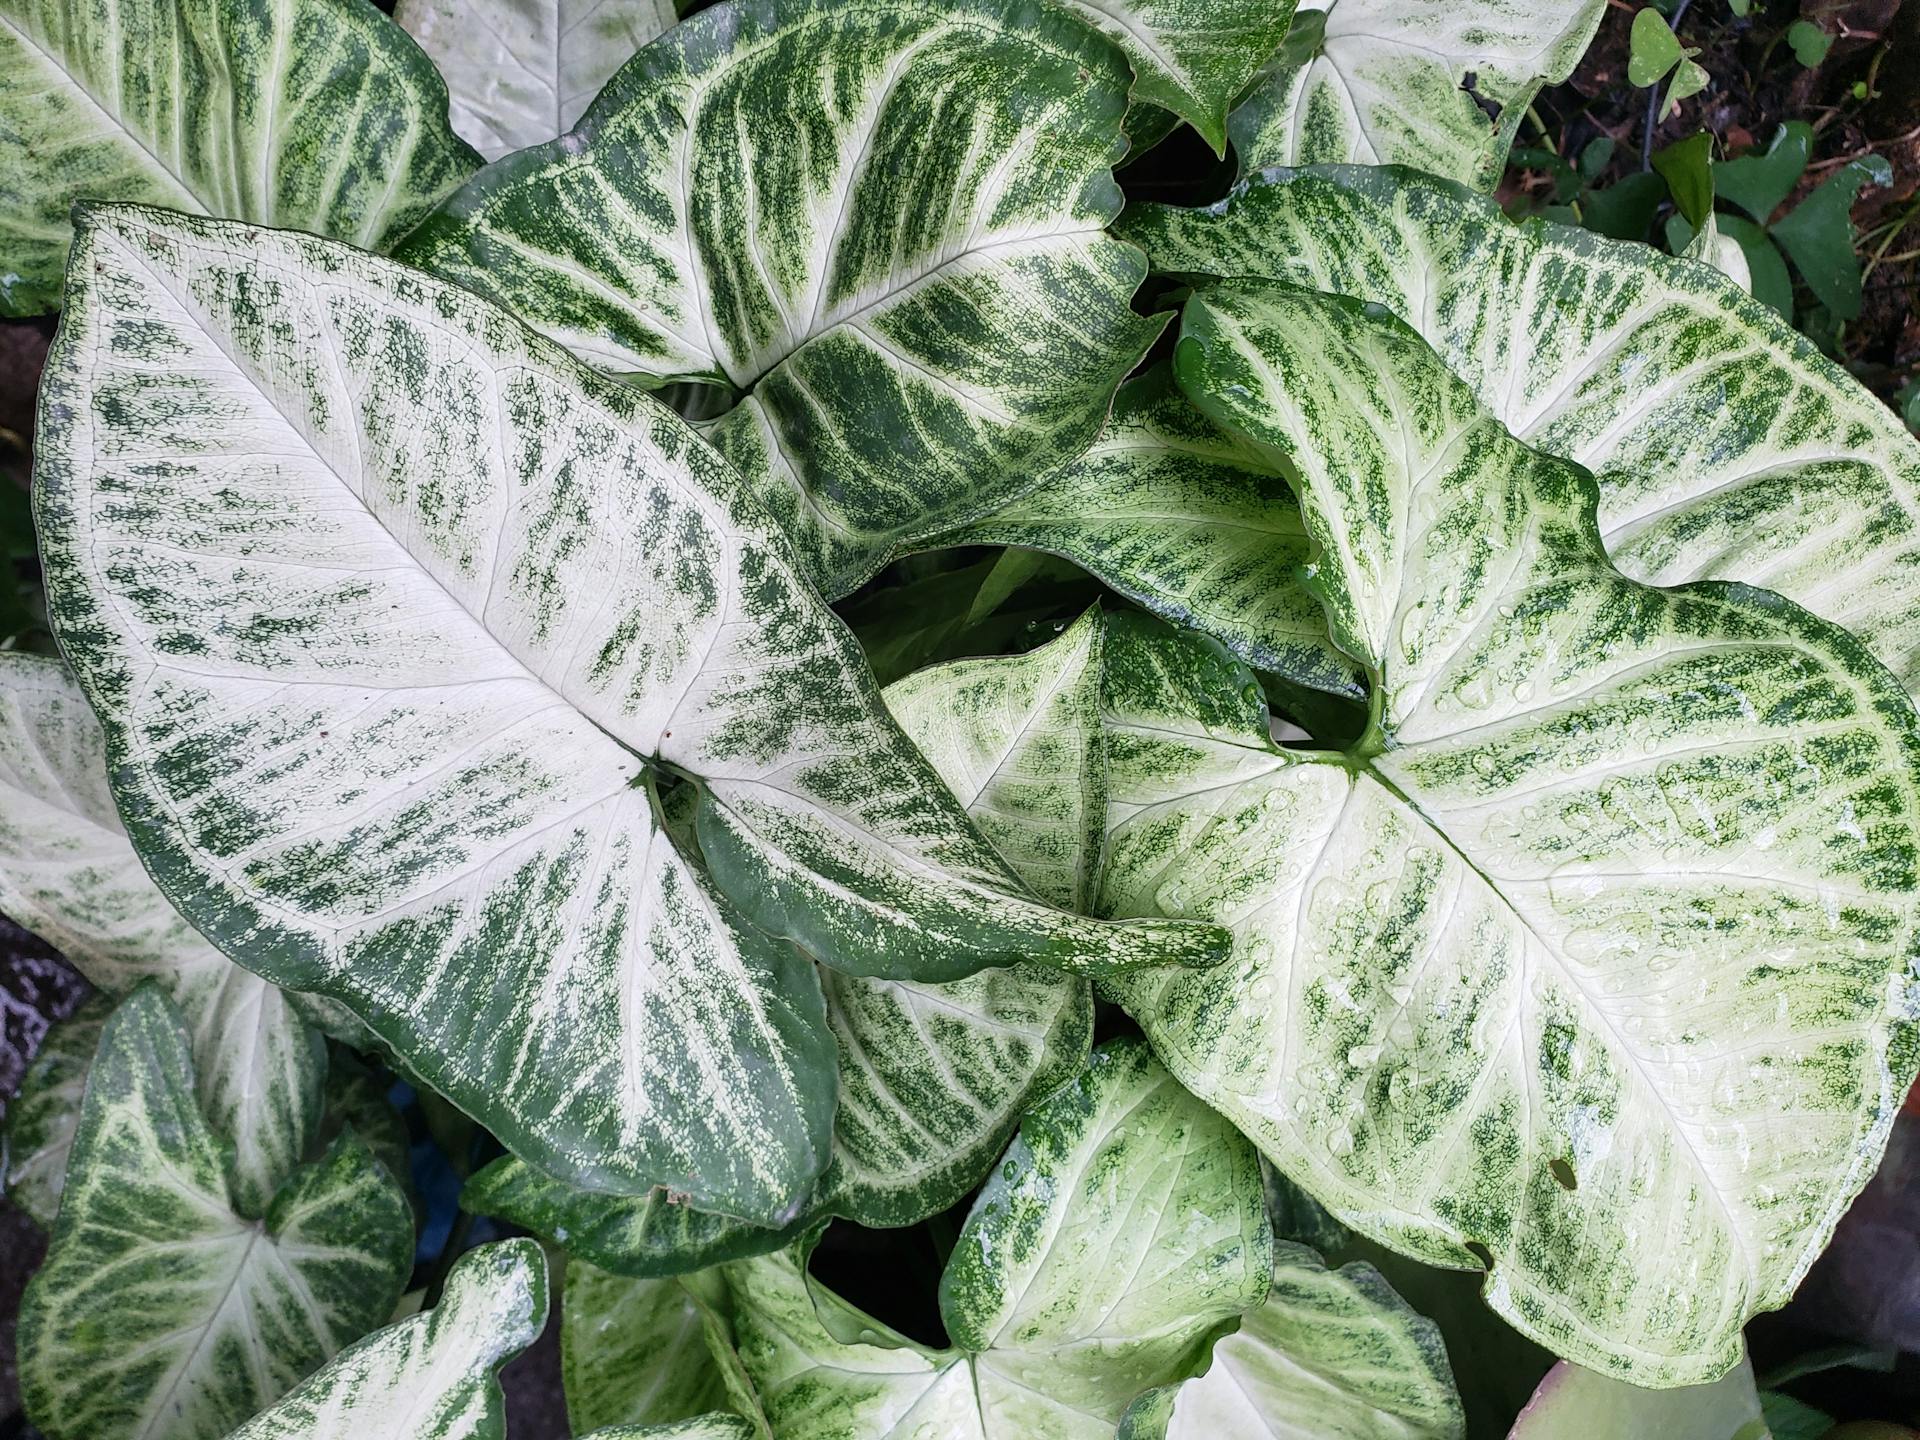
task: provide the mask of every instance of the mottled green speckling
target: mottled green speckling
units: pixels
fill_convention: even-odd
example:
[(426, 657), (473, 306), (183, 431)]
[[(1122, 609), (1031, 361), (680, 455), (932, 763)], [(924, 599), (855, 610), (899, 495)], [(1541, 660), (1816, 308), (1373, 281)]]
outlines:
[(1920, 444), (1885, 406), (1768, 309), (1704, 268), (1541, 221), (1515, 226), (1490, 202), (1412, 173), (1343, 169), (1260, 178), (1208, 211), (1137, 207), (1119, 227), (1166, 271), (1271, 277), (1380, 304), (1414, 327), (1517, 438), (1590, 469), (1600, 484), (1599, 523), (1612, 557), (1630, 576), (1663, 586), (1701, 578), (1737, 580), (1775, 590), (1853, 632), (1912, 689), (1920, 677)]
[(1112, 773), (1115, 816), (1102, 904), (1111, 912), (1207, 916), (1235, 929), (1238, 961), (1202, 977), (1157, 973), (1113, 983), (1167, 1065), (1348, 1226), (1431, 1262), (1468, 1267), (1492, 1257), (1486, 1298), (1510, 1322), (1564, 1356), (1643, 1386), (1704, 1382), (1736, 1363), (1745, 1320), (1786, 1300), (1875, 1163), (1916, 1065), (1913, 978), (1920, 883), (1920, 750), (1912, 704), (1889, 674), (1846, 634), (1767, 593), (1715, 582), (1661, 590), (1626, 578), (1604, 559), (1588, 475), (1516, 440), (1409, 328), (1356, 302), (1262, 281), (1205, 288), (1189, 303), (1177, 363), (1182, 381), (1216, 420), (1293, 464), (1336, 630), (1377, 676), (1376, 723), (1349, 755), (1277, 750), (1218, 701), (1181, 727), (1147, 717), (1166, 775)]
[(1274, 1440), (1463, 1440), (1466, 1420), (1440, 1333), (1432, 1321), (1414, 1312), (1373, 1267), (1359, 1261), (1330, 1270), (1311, 1248), (1277, 1244), (1272, 1286), (1265, 1303), (1248, 1313), (1237, 1331), (1217, 1342), (1206, 1374), (1137, 1400), (1120, 1427), (1120, 1440), (1207, 1440), (1258, 1435)]
[(721, 1273), (715, 1268), (676, 1278), (640, 1279), (614, 1275), (570, 1258), (565, 1267), (561, 1309), (562, 1378), (569, 1420), (576, 1435), (605, 1426), (667, 1424), (730, 1408), (726, 1370), (738, 1365), (725, 1312), (731, 1304)]
[(1228, 125), (1243, 174), (1274, 166), (1330, 164), (1403, 165), (1489, 191), (1497, 183), (1521, 119), (1541, 87), (1566, 81), (1591, 42), (1606, 8), (1604, 0), (1305, 0), (1279, 53), (1263, 68), (1233, 111)]
[(1132, 74), (1119, 48), (1071, 10), (1033, 0), (741, 0), (677, 25), (618, 73), (570, 135), (488, 166), (408, 239), (402, 258), (500, 301), (598, 367), (650, 383), (704, 380), (735, 401), (707, 432), (776, 513), (814, 577), (831, 597), (849, 592), (903, 546), (1002, 505), (1094, 440), (1114, 389), (1161, 328), (1128, 308), (1143, 273), (1138, 253), (1104, 233), (1122, 201), (1112, 176)]
[(68, 213), (77, 201), (131, 201), (312, 231), (378, 250), (400, 237), (481, 162), (448, 126), (446, 88), (431, 63), (395, 24), (363, 0), (6, 0), (0, 7), (0, 149), (0, 316), (33, 315), (57, 306), (72, 233)]
[(463, 1255), (450, 1270), (436, 1306), (364, 1337), (278, 1402), (233, 1432), (229, 1440), (505, 1440), (504, 1399), (496, 1372), (535, 1339), (545, 1327), (548, 1307), (546, 1264), (539, 1246), (530, 1240), (518, 1239), (480, 1246)]
[(1300, 584), (1312, 548), (1286, 480), (1201, 416), (1173, 384), (1168, 367), (1159, 366), (1120, 389), (1109, 425), (1086, 454), (1050, 474), (1039, 487), (990, 516), (936, 538), (937, 545), (991, 544), (1024, 546), (1064, 556), (1159, 616), (1216, 635), (1249, 663), (1316, 689), (1357, 698), (1365, 686), (1352, 660), (1331, 645), (1322, 609)]
[[(580, 365), (489, 303), (415, 271), (315, 238), (122, 206), (83, 218), (71, 304), (44, 381), (35, 496), (54, 626), (105, 726), (115, 799), (161, 889), (223, 949), (272, 980), (344, 1001), (420, 1076), (553, 1176), (626, 1195), (663, 1186), (760, 1225), (792, 1219), (828, 1159), (834, 1049), (810, 955), (861, 974), (942, 982), (1024, 959), (1078, 971), (1221, 958), (1224, 936), (1189, 924), (1111, 925), (1050, 908), (1020, 885), (884, 707), (852, 637), (800, 577), (787, 542), (735, 473), (663, 406)], [(691, 864), (657, 821), (649, 776), (660, 765), (696, 778), (702, 868)]]
[(345, 1135), (283, 1185), (261, 1221), (235, 1214), (220, 1150), (195, 1101), (192, 1061), (180, 1015), (152, 981), (120, 1003), (100, 1037), (68, 1163), (65, 1189), (45, 1264), (33, 1277), (22, 1301), (19, 1338), (21, 1388), (29, 1416), (40, 1429), (63, 1440), (218, 1440), (392, 1311), (412, 1267), (414, 1226), (398, 1184), (355, 1136)]
[(90, 1067), (103, 1025), (112, 1007), (103, 997), (94, 996), (77, 1012), (51, 1026), (14, 1096), (7, 1103), (3, 1128), (6, 1195), (47, 1231), (53, 1227)]
[[(0, 911), (57, 947), (98, 989), (122, 995), (144, 978), (157, 979), (188, 1020), (200, 1106), (217, 1133), (229, 1142), (228, 1178), (241, 1213), (257, 1217), (303, 1157), (320, 1121), (325, 1045), (279, 988), (231, 962), (187, 922), (152, 883), (124, 829), (108, 786), (105, 736), (81, 689), (58, 661), (18, 652), (0, 653)], [(57, 1194), (58, 1171), (44, 1177)]]
[(780, 1440), (893, 1434), (937, 1436), (950, 1440), (1106, 1440), (1138, 1393), (1192, 1374), (1213, 1339), (1265, 1293), (1273, 1255), (1255, 1154), (1230, 1126), (1186, 1093), (1136, 1040), (1098, 1049), (1085, 1073), (1027, 1113), (1015, 1144), (975, 1201), (943, 1278), (940, 1306), (953, 1349), (933, 1352), (900, 1336), (803, 1279), (804, 1254), (764, 1257), (729, 1268), (740, 1356)]

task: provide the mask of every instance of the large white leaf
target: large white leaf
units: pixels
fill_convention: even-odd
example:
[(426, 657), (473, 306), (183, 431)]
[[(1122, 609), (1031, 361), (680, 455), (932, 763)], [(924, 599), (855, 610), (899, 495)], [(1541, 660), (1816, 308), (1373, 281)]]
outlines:
[(1130, 213), (1124, 229), (1165, 271), (1270, 276), (1382, 304), (1420, 332), (1508, 429), (1534, 447), (1585, 465), (1601, 484), (1599, 522), (1611, 555), (1629, 575), (1663, 586), (1703, 577), (1744, 581), (1776, 590), (1855, 634), (1912, 689), (1920, 677), (1920, 445), (1888, 408), (1770, 311), (1705, 269), (1576, 230), (1536, 223), (1516, 227), (1491, 203), (1422, 177), (1351, 169), (1255, 182), (1213, 210), (1180, 212), (1151, 206)]
[(1174, 386), (1168, 369), (1158, 367), (1120, 389), (1110, 423), (1086, 454), (1050, 474), (1041, 485), (990, 516), (936, 538), (937, 545), (997, 544), (1029, 547), (1065, 557), (1164, 619), (1211, 633), (1250, 664), (1320, 690), (1357, 698), (1365, 689), (1352, 661), (1332, 645), (1321, 608), (1299, 581), (1312, 552), (1299, 509), (1285, 480), (1201, 416)]
[(1683, 1436), (1693, 1440), (1770, 1440), (1750, 1360), (1744, 1359), (1717, 1382), (1660, 1391), (1639, 1388), (1562, 1361), (1547, 1375), (1515, 1422), (1508, 1440), (1638, 1440), (1650, 1436)]
[(1206, 1374), (1143, 1398), (1131, 1408), (1120, 1431), (1123, 1440), (1463, 1440), (1465, 1420), (1441, 1336), (1432, 1322), (1414, 1312), (1371, 1266), (1357, 1262), (1329, 1270), (1315, 1252), (1299, 1244), (1277, 1245), (1273, 1283), (1265, 1303), (1245, 1316), (1238, 1331), (1219, 1340)]
[(233, 1432), (231, 1440), (505, 1440), (504, 1401), (496, 1371), (538, 1337), (547, 1322), (547, 1269), (539, 1246), (521, 1238), (479, 1247), (462, 1256), (448, 1273), (440, 1299), (433, 1308), (365, 1336), (267, 1410)]
[(413, 42), (373, 6), (353, 0), (120, 0), (108, 5), (60, 0), (3, 0), (0, 11), (0, 173), (0, 316), (38, 314), (58, 304), (71, 233), (69, 210), (79, 200), (133, 201), (307, 230), (379, 249), (401, 236), (480, 162), (448, 127), (445, 86)]
[(319, 1122), (326, 1057), (322, 1038), (303, 1022), (277, 987), (232, 963), (189, 924), (154, 886), (123, 829), (108, 786), (105, 737), (83, 694), (59, 661), (8, 651), (0, 654), (0, 911), (55, 945), (98, 988), (118, 996), (146, 977), (158, 980), (188, 1019), (200, 1106), (216, 1131), (233, 1145), (227, 1174), (242, 1213), (258, 1215), (300, 1160)]
[[(1524, 113), (1542, 86), (1562, 83), (1573, 73), (1605, 14), (1605, 0), (1307, 0), (1280, 52), (1262, 73), (1230, 117), (1229, 127), (1243, 174), (1270, 167), (1327, 164), (1404, 165), (1489, 191), (1495, 186)], [(1479, 101), (1493, 106), (1498, 118), (1490, 118)]]
[[(1029, 1112), (1008, 1155), (976, 1200), (942, 1279), (941, 1308), (954, 1349), (935, 1352), (914, 1344), (830, 1295), (812, 1293), (793, 1253), (744, 1262), (729, 1269), (741, 1357), (779, 1440), (886, 1434), (941, 1436), (943, 1440), (1106, 1440), (1138, 1392), (1192, 1373), (1214, 1335), (1263, 1295), (1273, 1253), (1254, 1155), (1221, 1119), (1192, 1099), (1136, 1041), (1103, 1046), (1083, 1075)], [(834, 1334), (866, 1334), (873, 1343), (845, 1343)]]
[(1163, 972), (1114, 985), (1169, 1066), (1348, 1225), (1433, 1263), (1490, 1266), (1487, 1300), (1518, 1328), (1571, 1359), (1646, 1386), (1710, 1380), (1736, 1362), (1745, 1319), (1784, 1302), (1875, 1163), (1916, 1064), (1913, 981), (1920, 790), (1915, 714), (1894, 680), (1845, 634), (1767, 594), (1716, 584), (1661, 591), (1624, 578), (1604, 560), (1586, 474), (1515, 441), (1415, 334), (1355, 302), (1258, 281), (1205, 288), (1189, 304), (1177, 359), (1182, 381), (1214, 418), (1294, 468), (1337, 634), (1368, 664), (1376, 685), (1374, 726), (1347, 754), (1284, 751), (1204, 710), (1182, 727), (1173, 686), (1134, 700), (1109, 676), (1109, 702), (1148, 742), (1109, 769), (1117, 803), (1104, 902), (1116, 913), (1204, 914), (1236, 929), (1239, 961), (1197, 982)]
[(262, 1222), (234, 1212), (218, 1143), (198, 1111), (186, 1035), (171, 1004), (150, 981), (122, 1002), (105, 1026), (91, 1070), (47, 1260), (29, 1284), (20, 1308), (20, 1388), (36, 1426), (61, 1440), (216, 1440), (391, 1312), (413, 1264), (413, 1224), (403, 1193), (362, 1142), (347, 1134), (280, 1188)]
[[(1202, 926), (1115, 927), (1047, 908), (1018, 885), (883, 706), (851, 637), (796, 573), (786, 542), (734, 473), (674, 416), (639, 392), (594, 375), (490, 305), (414, 271), (311, 237), (114, 206), (82, 223), (71, 305), (45, 378), (35, 491), (55, 626), (105, 724), (115, 793), (145, 860), (174, 901), (227, 951), (272, 980), (344, 1000), (425, 1080), (555, 1176), (627, 1194), (662, 1185), (759, 1224), (788, 1218), (826, 1162), (834, 1058), (812, 965), (794, 943), (842, 969), (942, 981), (1026, 958), (1079, 969), (1219, 959), (1221, 936)], [(655, 818), (660, 784), (695, 785), (703, 868), (692, 864)]]
[(692, 379), (722, 387), (711, 437), (767, 500), (828, 595), (849, 592), (904, 545), (1001, 505), (1095, 438), (1114, 388), (1161, 328), (1128, 307), (1142, 274), (1137, 253), (1104, 234), (1122, 199), (1111, 177), (1131, 75), (1120, 51), (1082, 18), (1033, 0), (767, 0), (706, 10), (668, 32), (619, 73), (569, 137), (487, 167), (407, 241), (402, 258), (500, 301), (595, 365), (653, 383)]
[(1225, 153), (1229, 107), (1284, 38), (1293, 15), (1293, 0), (1058, 0), (1085, 15), (1120, 44), (1135, 72), (1134, 103), (1158, 106), (1191, 124), (1219, 155)]
[(399, 0), (393, 16), (430, 56), (448, 85), (452, 127), (490, 160), (553, 139), (572, 128), (598, 92), (629, 57), (677, 23), (673, 0)]

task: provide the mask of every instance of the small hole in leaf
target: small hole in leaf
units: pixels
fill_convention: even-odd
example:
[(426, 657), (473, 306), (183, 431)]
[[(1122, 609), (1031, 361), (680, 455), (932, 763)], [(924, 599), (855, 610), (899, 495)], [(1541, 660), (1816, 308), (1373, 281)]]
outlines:
[(1570, 1164), (1562, 1158), (1556, 1157), (1550, 1161), (1549, 1168), (1556, 1182), (1564, 1189), (1570, 1192), (1577, 1189), (1577, 1178)]
[(1494, 1268), (1495, 1260), (1493, 1254), (1486, 1245), (1478, 1241), (1468, 1241), (1466, 1247), (1480, 1262), (1485, 1270), (1490, 1271)]

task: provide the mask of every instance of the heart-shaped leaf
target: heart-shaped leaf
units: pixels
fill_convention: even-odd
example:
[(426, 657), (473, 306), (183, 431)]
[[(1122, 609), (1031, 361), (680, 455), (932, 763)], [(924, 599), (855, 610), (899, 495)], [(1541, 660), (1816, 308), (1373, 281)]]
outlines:
[(1142, 275), (1137, 254), (1103, 232), (1122, 202), (1111, 176), (1131, 75), (1119, 50), (1082, 18), (1033, 0), (767, 0), (700, 13), (668, 33), (620, 72), (568, 138), (487, 167), (407, 242), (402, 258), (498, 300), (599, 367), (655, 383), (693, 379), (723, 389), (710, 437), (755, 485), (830, 598), (849, 592), (903, 546), (1004, 504), (1095, 439), (1114, 389), (1161, 328), (1128, 306)]
[[(780, 1440), (886, 1433), (910, 1420), (925, 1433), (970, 1440), (1022, 1437), (1111, 1437), (1123, 1411), (1139, 1391), (1192, 1374), (1212, 1338), (1263, 1295), (1273, 1253), (1254, 1155), (1232, 1128), (1189, 1096), (1135, 1040), (1096, 1050), (1088, 1071), (1031, 1111), (1008, 1155), (975, 1202), (943, 1277), (940, 1307), (955, 1348), (936, 1352), (914, 1344), (828, 1294), (810, 1294), (802, 1263), (790, 1253), (743, 1262), (729, 1270), (741, 1357)], [(867, 1334), (866, 1344), (837, 1340), (834, 1334)]]
[(1654, 585), (1722, 577), (1775, 589), (1854, 633), (1911, 688), (1920, 676), (1920, 445), (1889, 409), (1772, 312), (1691, 265), (1556, 225), (1514, 226), (1495, 205), (1423, 176), (1351, 169), (1257, 182), (1209, 212), (1141, 206), (1121, 228), (1167, 272), (1261, 276), (1309, 284), (1382, 305), (1418, 330), (1516, 438), (1592, 470), (1601, 487), (1600, 525), (1610, 553), (1625, 572)]
[(0, 71), (10, 76), (0, 100), (0, 316), (36, 315), (57, 306), (71, 235), (68, 211), (79, 201), (133, 201), (311, 231), (379, 249), (397, 240), (480, 161), (448, 128), (445, 87), (427, 59), (399, 28), (370, 5), (324, 0), (266, 0), (239, 6), (224, 0), (125, 0), (109, 5), (74, 5), (65, 0), (13, 0), (0, 15)]
[[(1541, 86), (1561, 83), (1571, 75), (1606, 12), (1604, 0), (1317, 0), (1297, 13), (1291, 35), (1229, 118), (1229, 129), (1244, 175), (1275, 166), (1354, 163), (1409, 166), (1489, 191), (1498, 180), (1521, 119)], [(1498, 119), (1490, 119), (1482, 104), (1497, 108)]]
[[(14, 652), (0, 653), (0, 910), (52, 943), (102, 991), (120, 996), (148, 977), (158, 981), (188, 1019), (200, 1107), (228, 1149), (228, 1179), (241, 1213), (257, 1217), (301, 1160), (319, 1122), (326, 1060), (324, 1044), (277, 987), (231, 962), (180, 916), (149, 878), (123, 828), (108, 786), (105, 735), (76, 682), (56, 660)], [(45, 1175), (47, 1200), (58, 1194), (59, 1173)]]
[[(1293, 466), (1335, 630), (1375, 677), (1374, 727), (1346, 754), (1278, 750), (1244, 726), (1236, 742), (1210, 722), (1169, 723), (1177, 692), (1143, 704), (1166, 773), (1109, 770), (1116, 799), (1139, 805), (1111, 839), (1105, 903), (1113, 913), (1202, 914), (1235, 927), (1240, 958), (1198, 983), (1161, 971), (1112, 986), (1178, 1076), (1247, 1131), (1278, 1166), (1353, 1228), (1436, 1264), (1490, 1266), (1489, 1304), (1559, 1354), (1641, 1385), (1703, 1382), (1736, 1363), (1746, 1318), (1783, 1302), (1874, 1165), (1919, 1055), (1908, 957), (1920, 931), (1920, 743), (1911, 701), (1851, 637), (1766, 593), (1718, 584), (1659, 590), (1624, 578), (1603, 557), (1586, 473), (1516, 442), (1411, 330), (1353, 301), (1257, 280), (1207, 287), (1188, 304), (1175, 366), (1210, 416)], [(1651, 1243), (1689, 1258), (1685, 1268), (1644, 1264)], [(1109, 707), (1131, 704), (1110, 680)]]
[(435, 1307), (366, 1336), (267, 1410), (233, 1432), (229, 1440), (505, 1440), (504, 1401), (496, 1371), (538, 1337), (546, 1324), (548, 1299), (545, 1259), (536, 1243), (519, 1238), (479, 1247), (462, 1256), (448, 1273), (444, 1289)]
[[(421, 1077), (555, 1176), (626, 1194), (666, 1186), (757, 1224), (788, 1219), (827, 1160), (834, 1053), (808, 952), (861, 972), (944, 981), (1020, 958), (1079, 968), (1219, 959), (1218, 933), (1192, 927), (1117, 928), (1048, 909), (1020, 888), (882, 705), (850, 636), (796, 573), (786, 542), (734, 474), (677, 419), (639, 392), (594, 375), (487, 303), (400, 266), (309, 237), (117, 206), (82, 224), (70, 312), (49, 364), (35, 485), (55, 626), (105, 724), (116, 796), (146, 861), (175, 902), (230, 953), (269, 978), (346, 1001)], [(691, 862), (655, 816), (666, 783), (695, 786), (703, 867)]]
[(603, 86), (632, 55), (678, 22), (673, 0), (397, 0), (393, 17), (425, 49), (447, 84), (451, 127), (489, 160), (551, 140), (571, 129)]
[(47, 1260), (29, 1284), (21, 1306), (19, 1344), (21, 1391), (34, 1424), (63, 1440), (218, 1440), (332, 1354), (390, 1314), (412, 1267), (414, 1226), (397, 1183), (356, 1137), (345, 1135), (283, 1185), (260, 1223), (234, 1212), (220, 1149), (194, 1099), (193, 1065), (179, 1014), (151, 981), (122, 1002), (104, 1028), (90, 1073)]

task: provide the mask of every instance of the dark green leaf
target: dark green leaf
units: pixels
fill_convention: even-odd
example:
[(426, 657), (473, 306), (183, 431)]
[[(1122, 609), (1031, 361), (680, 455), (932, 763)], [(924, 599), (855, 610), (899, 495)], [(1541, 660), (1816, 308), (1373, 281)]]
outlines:
[(1859, 259), (1855, 251), (1850, 212), (1858, 191), (1868, 183), (1883, 185), (1891, 182), (1891, 168), (1882, 157), (1871, 155), (1843, 167), (1771, 228), (1771, 233), (1792, 260), (1816, 298), (1839, 320), (1852, 320), (1859, 316), (1862, 302)]
[(1793, 189), (1809, 163), (1813, 139), (1812, 127), (1801, 121), (1790, 121), (1777, 132), (1765, 153), (1716, 163), (1711, 167), (1716, 194), (1745, 210), (1753, 219), (1764, 225)]

